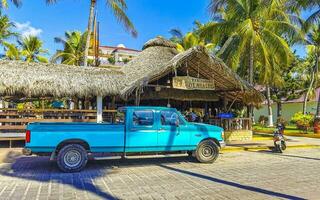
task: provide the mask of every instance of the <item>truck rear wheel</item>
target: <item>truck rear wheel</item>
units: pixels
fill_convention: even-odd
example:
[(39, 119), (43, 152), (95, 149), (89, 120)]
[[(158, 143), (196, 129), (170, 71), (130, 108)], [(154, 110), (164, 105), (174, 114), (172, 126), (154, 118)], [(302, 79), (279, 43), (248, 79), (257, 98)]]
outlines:
[(200, 142), (195, 153), (196, 157), (197, 160), (202, 163), (212, 163), (218, 158), (219, 154), (219, 148), (217, 144), (214, 141), (210, 140), (205, 140), (201, 142)]
[(86, 165), (88, 160), (88, 155), (86, 150), (82, 145), (76, 144), (69, 144), (65, 146), (58, 152), (57, 160), (57, 164), (60, 170), (68, 173), (81, 171)]

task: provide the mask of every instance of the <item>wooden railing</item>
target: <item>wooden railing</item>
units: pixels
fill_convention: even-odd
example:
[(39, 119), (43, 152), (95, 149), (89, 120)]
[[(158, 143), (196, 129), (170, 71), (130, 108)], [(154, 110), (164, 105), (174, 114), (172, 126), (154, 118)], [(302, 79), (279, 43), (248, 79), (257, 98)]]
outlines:
[[(25, 129), (27, 124), (31, 122), (96, 122), (96, 110), (77, 110), (55, 109), (27, 109), (21, 110), (6, 108), (0, 108), (0, 138), (21, 137), (24, 135)], [(112, 122), (115, 118), (116, 110), (103, 110), (103, 120), (106, 122)]]
[(210, 124), (219, 126), (223, 128), (224, 128), (225, 131), (240, 130), (251, 130), (252, 128), (252, 120), (249, 118), (234, 118), (230, 119), (222, 118), (213, 118), (209, 120), (209, 122)]

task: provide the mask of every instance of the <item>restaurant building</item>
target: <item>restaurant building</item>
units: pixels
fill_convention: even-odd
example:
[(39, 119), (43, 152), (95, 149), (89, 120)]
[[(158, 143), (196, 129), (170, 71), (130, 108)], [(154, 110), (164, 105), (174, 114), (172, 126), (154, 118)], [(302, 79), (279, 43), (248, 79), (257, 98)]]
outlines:
[(240, 115), (232, 117), (223, 115), (220, 113), (229, 113), (236, 109), (240, 109), (249, 105), (256, 106), (264, 100), (264, 96), (236, 74), (219, 59), (200, 46), (192, 48), (180, 53), (176, 49), (174, 43), (161, 37), (157, 37), (147, 42), (143, 47), (142, 51), (128, 63), (120, 69), (110, 69), (95, 67), (81, 67), (52, 64), (0, 61), (0, 93), (3, 99), (7, 100), (21, 98), (29, 99), (36, 98), (50, 99), (65, 98), (94, 101), (93, 106), (96, 110), (81, 110), (76, 107), (72, 109), (47, 109), (43, 108), (38, 110), (26, 109), (19, 110), (2, 108), (0, 123), (2, 123), (0, 137), (21, 136), (17, 133), (25, 128), (26, 123), (34, 121), (82, 121), (86, 122), (97, 121), (112, 121), (116, 114), (115, 109), (121, 106), (136, 105), (168, 106), (177, 108), (181, 112), (189, 111), (200, 113), (202, 121), (221, 126), (226, 129), (226, 140), (247, 140), (252, 138), (251, 125), (251, 120)]

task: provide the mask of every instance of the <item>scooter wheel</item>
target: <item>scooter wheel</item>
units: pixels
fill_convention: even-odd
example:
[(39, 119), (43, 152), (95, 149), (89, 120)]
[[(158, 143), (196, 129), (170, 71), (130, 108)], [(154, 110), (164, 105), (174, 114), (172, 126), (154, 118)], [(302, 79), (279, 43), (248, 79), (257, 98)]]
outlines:
[(281, 147), (282, 151), (286, 150), (286, 144), (283, 140), (281, 143)]

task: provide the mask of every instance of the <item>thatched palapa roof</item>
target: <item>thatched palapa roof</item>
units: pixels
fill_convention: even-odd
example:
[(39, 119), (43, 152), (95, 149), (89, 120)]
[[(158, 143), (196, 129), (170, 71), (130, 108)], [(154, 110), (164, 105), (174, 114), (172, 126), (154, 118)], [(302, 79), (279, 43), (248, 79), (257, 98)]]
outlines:
[(204, 47), (198, 46), (181, 53), (179, 53), (175, 50), (176, 45), (170, 41), (160, 37), (158, 37), (149, 41), (145, 44), (142, 52), (124, 67), (125, 73), (127, 77), (125, 81), (126, 85), (121, 92), (122, 95), (128, 95), (137, 87), (145, 86), (149, 83), (167, 75), (167, 74), (176, 70), (186, 73), (191, 76), (213, 80), (215, 83), (215, 91), (209, 91), (217, 94), (230, 100), (236, 99), (241, 100), (248, 104), (258, 104), (262, 102), (264, 98), (264, 96), (236, 74), (219, 59), (209, 53)]
[(20, 61), (12, 61), (2, 60), (0, 63), (0, 94), (11, 96), (17, 95), (18, 96), (25, 96), (29, 97), (40, 96), (70, 97), (75, 96), (79, 97), (104, 95), (115, 95), (119, 94), (123, 72), (119, 71), (104, 69), (64, 65), (35, 63), (28, 63)]
[(170, 41), (160, 37), (150, 40), (145, 44), (141, 53), (121, 69), (117, 70), (102, 68), (73, 66), (53, 64), (33, 63), (29, 63), (18, 61), (0, 61), (0, 95), (17, 95), (30, 97), (41, 96), (69, 97), (74, 96), (82, 97), (89, 96), (98, 96), (119, 95), (125, 98), (131, 95), (134, 90), (146, 86), (153, 81), (166, 76), (174, 71), (196, 77), (212, 80), (215, 82), (215, 91), (206, 91), (209, 93), (216, 93), (209, 98), (213, 99), (215, 95), (232, 99), (242, 100), (246, 103), (250, 103), (254, 104), (262, 102), (264, 98), (262, 95), (225, 65), (221, 60), (209, 54), (204, 47), (195, 47), (181, 53), (176, 50), (176, 45)]
[(178, 51), (175, 49), (176, 45), (170, 41), (165, 39), (161, 37), (157, 37), (157, 38), (149, 40), (143, 47), (143, 51), (136, 57), (134, 59), (124, 66), (123, 71), (126, 76), (124, 88), (121, 90), (121, 94), (124, 96), (130, 95), (133, 90), (137, 87), (145, 85), (150, 81), (154, 80), (156, 74), (164, 74), (168, 69), (167, 65), (172, 58), (178, 54)]

